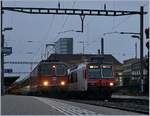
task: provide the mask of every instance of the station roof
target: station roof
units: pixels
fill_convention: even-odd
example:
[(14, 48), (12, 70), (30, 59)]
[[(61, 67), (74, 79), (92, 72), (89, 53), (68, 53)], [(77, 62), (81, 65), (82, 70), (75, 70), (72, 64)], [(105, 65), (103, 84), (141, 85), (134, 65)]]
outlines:
[[(64, 62), (65, 62), (71, 66), (75, 64), (78, 64), (84, 61), (84, 60), (88, 60), (92, 57), (102, 56), (101, 57), (103, 56), (98, 54), (51, 54), (48, 58), (48, 60), (58, 60)], [(115, 57), (110, 54), (105, 54), (103, 55), (104, 57), (104, 61), (109, 62), (111, 62), (115, 65), (121, 65), (121, 64)]]

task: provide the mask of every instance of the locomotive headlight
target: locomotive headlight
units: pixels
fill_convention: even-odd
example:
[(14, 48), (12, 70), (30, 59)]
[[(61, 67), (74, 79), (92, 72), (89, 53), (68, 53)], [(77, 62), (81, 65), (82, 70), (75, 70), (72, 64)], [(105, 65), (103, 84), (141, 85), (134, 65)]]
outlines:
[(63, 81), (62, 80), (60, 84), (63, 86), (65, 85), (65, 82)]
[(111, 82), (110, 81), (109, 85), (112, 86), (115, 84)]
[(44, 81), (43, 84), (44, 86), (48, 86), (49, 82), (48, 84), (48, 81)]

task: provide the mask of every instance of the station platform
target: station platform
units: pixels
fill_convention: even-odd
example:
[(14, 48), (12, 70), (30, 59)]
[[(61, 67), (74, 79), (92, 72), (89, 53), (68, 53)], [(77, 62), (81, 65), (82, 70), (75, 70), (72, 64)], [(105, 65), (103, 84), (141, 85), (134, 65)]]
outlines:
[(67, 100), (63, 100), (51, 98), (42, 97), (32, 96), (11, 95), (10, 95), (3, 95), (1, 99), (1, 115), (56, 115), (68, 115), (66, 116), (72, 115), (76, 115), (93, 116), (114, 115), (142, 115), (139, 113), (129, 111), (119, 110), (121, 109), (108, 108), (106, 107), (93, 105), (81, 103), (73, 102)]

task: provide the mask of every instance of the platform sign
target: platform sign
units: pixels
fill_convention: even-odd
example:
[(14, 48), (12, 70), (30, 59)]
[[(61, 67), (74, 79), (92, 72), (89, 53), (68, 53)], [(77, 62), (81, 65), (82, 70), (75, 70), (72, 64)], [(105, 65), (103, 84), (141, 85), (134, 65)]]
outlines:
[(12, 73), (14, 71), (11, 69), (4, 69), (4, 73)]
[(2, 49), (2, 50), (5, 55), (9, 55), (12, 54), (12, 47), (4, 47), (4, 49)]

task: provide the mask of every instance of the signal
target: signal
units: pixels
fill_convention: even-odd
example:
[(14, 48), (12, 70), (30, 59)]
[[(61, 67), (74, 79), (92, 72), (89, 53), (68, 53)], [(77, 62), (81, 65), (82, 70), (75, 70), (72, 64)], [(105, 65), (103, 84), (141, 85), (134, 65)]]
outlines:
[(147, 41), (146, 44), (147, 49), (149, 50), (149, 41)]
[(146, 38), (149, 39), (149, 28), (146, 28), (145, 31)]
[(146, 39), (148, 39), (147, 43), (146, 41), (146, 46), (149, 51), (149, 28), (146, 28), (145, 31)]

